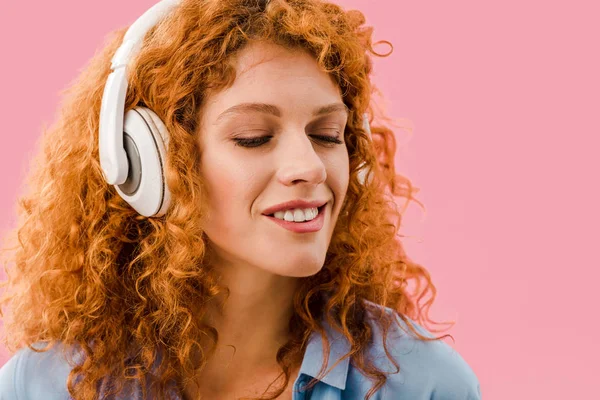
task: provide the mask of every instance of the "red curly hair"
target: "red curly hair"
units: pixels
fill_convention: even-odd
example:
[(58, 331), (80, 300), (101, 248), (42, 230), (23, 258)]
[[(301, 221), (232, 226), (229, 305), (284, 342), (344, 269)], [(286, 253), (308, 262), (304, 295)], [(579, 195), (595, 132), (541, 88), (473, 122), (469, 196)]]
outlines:
[[(420, 335), (406, 317), (424, 324), (437, 292), (426, 269), (408, 259), (397, 234), (404, 209), (417, 191), (408, 179), (394, 172), (395, 145), (394, 132), (375, 121), (372, 97), (376, 90), (370, 81), (372, 66), (370, 55), (381, 56), (373, 48), (371, 27), (365, 25), (365, 16), (358, 10), (344, 11), (340, 6), (321, 0), (271, 0), (265, 9), (255, 0), (186, 0), (146, 34), (140, 53), (132, 60), (125, 112), (138, 105), (149, 107), (164, 121), (170, 135), (165, 175), (172, 195), (171, 207), (162, 218), (140, 217), (102, 177), (98, 152), (98, 124), (104, 85), (110, 72), (110, 60), (121, 43), (127, 28), (112, 33), (105, 48), (95, 55), (77, 80), (65, 91), (59, 120), (43, 133), (40, 152), (31, 165), (28, 192), (19, 197), (19, 224), (8, 236), (19, 241), (11, 249), (0, 310), (5, 322), (5, 346), (12, 351), (26, 346), (35, 351), (47, 351), (58, 343), (81, 348), (86, 360), (73, 368), (66, 384), (73, 399), (96, 399), (98, 385), (107, 374), (115, 378), (117, 392), (131, 379), (145, 380), (160, 351), (165, 353), (151, 390), (162, 399), (170, 380), (190, 377), (205, 364), (189, 365), (189, 361), (199, 350), (198, 338), (208, 334), (217, 344), (218, 332), (211, 326), (199, 324), (206, 300), (228, 289), (220, 286), (212, 269), (203, 267), (206, 244), (201, 222), (206, 214), (204, 178), (199, 175), (199, 156), (196, 140), (199, 109), (210, 90), (218, 91), (233, 83), (236, 71), (228, 61), (252, 39), (310, 51), (321, 68), (334, 78), (351, 113), (344, 133), (350, 164), (350, 180), (344, 206), (337, 221), (323, 267), (316, 275), (302, 278), (294, 299), (294, 314), (290, 322), (290, 339), (276, 354), (286, 380), (268, 399), (277, 398), (289, 383), (292, 368), (301, 363), (309, 335), (314, 331), (321, 333), (327, 358), (329, 347), (321, 321), (323, 317), (350, 341), (353, 364), (375, 383), (366, 400), (384, 384), (387, 377), (364, 358), (373, 332), (366, 319), (367, 301), (393, 309), (420, 340), (440, 340)], [(394, 318), (381, 308), (376, 319), (385, 336)], [(361, 185), (356, 176), (362, 161), (369, 169), (366, 185)], [(362, 128), (362, 115), (369, 112), (373, 141)], [(401, 212), (392, 196), (408, 200)], [(49, 342), (45, 349), (31, 347), (39, 341)], [(429, 291), (432, 297), (422, 305), (421, 301)], [(407, 289), (410, 282), (417, 283), (414, 292)], [(134, 355), (127, 364), (122, 355)], [(201, 352), (205, 357), (214, 347)]]

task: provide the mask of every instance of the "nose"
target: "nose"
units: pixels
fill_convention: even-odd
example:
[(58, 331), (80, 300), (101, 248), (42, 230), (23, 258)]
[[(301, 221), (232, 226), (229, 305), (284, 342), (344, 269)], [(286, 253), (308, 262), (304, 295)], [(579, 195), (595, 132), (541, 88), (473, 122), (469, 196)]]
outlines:
[[(321, 146), (318, 142), (307, 135), (303, 132), (296, 134), (291, 134), (287, 135), (287, 140), (281, 141), (280, 146), (279, 163), (277, 169), (277, 176), (279, 181), (285, 185), (292, 185), (299, 181), (303, 181), (316, 186), (325, 181), (327, 174), (325, 163), (323, 162), (324, 154), (320, 154), (315, 150), (315, 146)], [(323, 148), (325, 152), (328, 149)]]

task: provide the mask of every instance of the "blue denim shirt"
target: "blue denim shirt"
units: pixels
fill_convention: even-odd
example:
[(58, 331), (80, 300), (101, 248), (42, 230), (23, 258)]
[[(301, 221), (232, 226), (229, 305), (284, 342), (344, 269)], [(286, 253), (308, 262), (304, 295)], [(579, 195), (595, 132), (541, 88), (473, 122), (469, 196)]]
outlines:
[[(388, 375), (386, 383), (370, 398), (374, 400), (481, 400), (479, 381), (473, 371), (457, 351), (441, 340), (428, 342), (421, 341), (392, 324), (388, 333), (386, 344), (389, 352), (399, 365), (399, 373)], [(66, 387), (66, 380), (71, 368), (56, 346), (47, 352), (37, 353), (27, 348), (20, 349), (0, 370), (0, 400), (70, 400)], [(352, 365), (348, 358), (344, 359), (314, 386), (312, 390), (305, 392), (297, 392), (301, 386), (317, 376), (324, 358), (321, 336), (315, 332), (310, 338), (294, 388), (293, 400), (363, 400), (373, 383)], [(376, 324), (372, 323), (375, 340), (369, 350), (369, 357), (379, 369), (385, 372), (395, 371), (394, 366), (387, 357), (383, 348), (382, 333)], [(324, 323), (330, 344), (330, 350), (328, 368), (350, 350), (350, 345), (343, 336)], [(118, 400), (125, 399), (142, 399), (140, 387), (134, 385), (118, 396)], [(173, 400), (183, 400), (182, 396), (173, 386), (169, 396)], [(431, 333), (410, 320), (423, 336), (432, 337)], [(100, 399), (107, 399), (100, 388)], [(397, 314), (385, 306), (386, 312)], [(402, 320), (396, 316), (400, 324), (406, 327)]]

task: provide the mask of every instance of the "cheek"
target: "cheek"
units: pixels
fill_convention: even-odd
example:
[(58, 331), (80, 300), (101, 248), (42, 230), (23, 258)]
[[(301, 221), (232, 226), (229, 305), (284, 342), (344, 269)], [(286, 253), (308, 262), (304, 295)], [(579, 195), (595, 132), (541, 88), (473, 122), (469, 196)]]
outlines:
[(340, 187), (346, 188), (348, 184), (349, 180), (349, 158), (346, 152), (344, 154), (331, 160), (331, 165), (333, 169), (330, 173), (335, 177), (336, 182), (339, 182)]
[(335, 209), (339, 210), (343, 202), (346, 195), (349, 183), (349, 161), (348, 156), (346, 153), (334, 159), (330, 159), (330, 162), (328, 172), (328, 183), (335, 196)]
[(220, 211), (228, 215), (234, 216), (244, 212), (246, 208), (250, 207), (252, 197), (257, 178), (253, 171), (257, 167), (248, 165), (238, 159), (222, 153), (220, 155), (208, 157), (201, 163), (203, 176), (207, 185), (208, 195), (212, 208)]

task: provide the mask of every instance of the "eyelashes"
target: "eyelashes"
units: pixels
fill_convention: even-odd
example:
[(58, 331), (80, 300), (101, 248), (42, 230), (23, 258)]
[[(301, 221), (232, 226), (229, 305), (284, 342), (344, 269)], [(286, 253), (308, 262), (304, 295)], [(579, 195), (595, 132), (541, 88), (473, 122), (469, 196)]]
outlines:
[[(246, 138), (238, 138), (232, 139), (237, 143), (234, 145), (250, 148), (254, 147), (258, 147), (270, 141), (273, 136), (262, 136), (264, 137)], [(336, 137), (329, 136), (313, 135), (317, 139), (331, 146), (339, 145), (345, 143)]]

